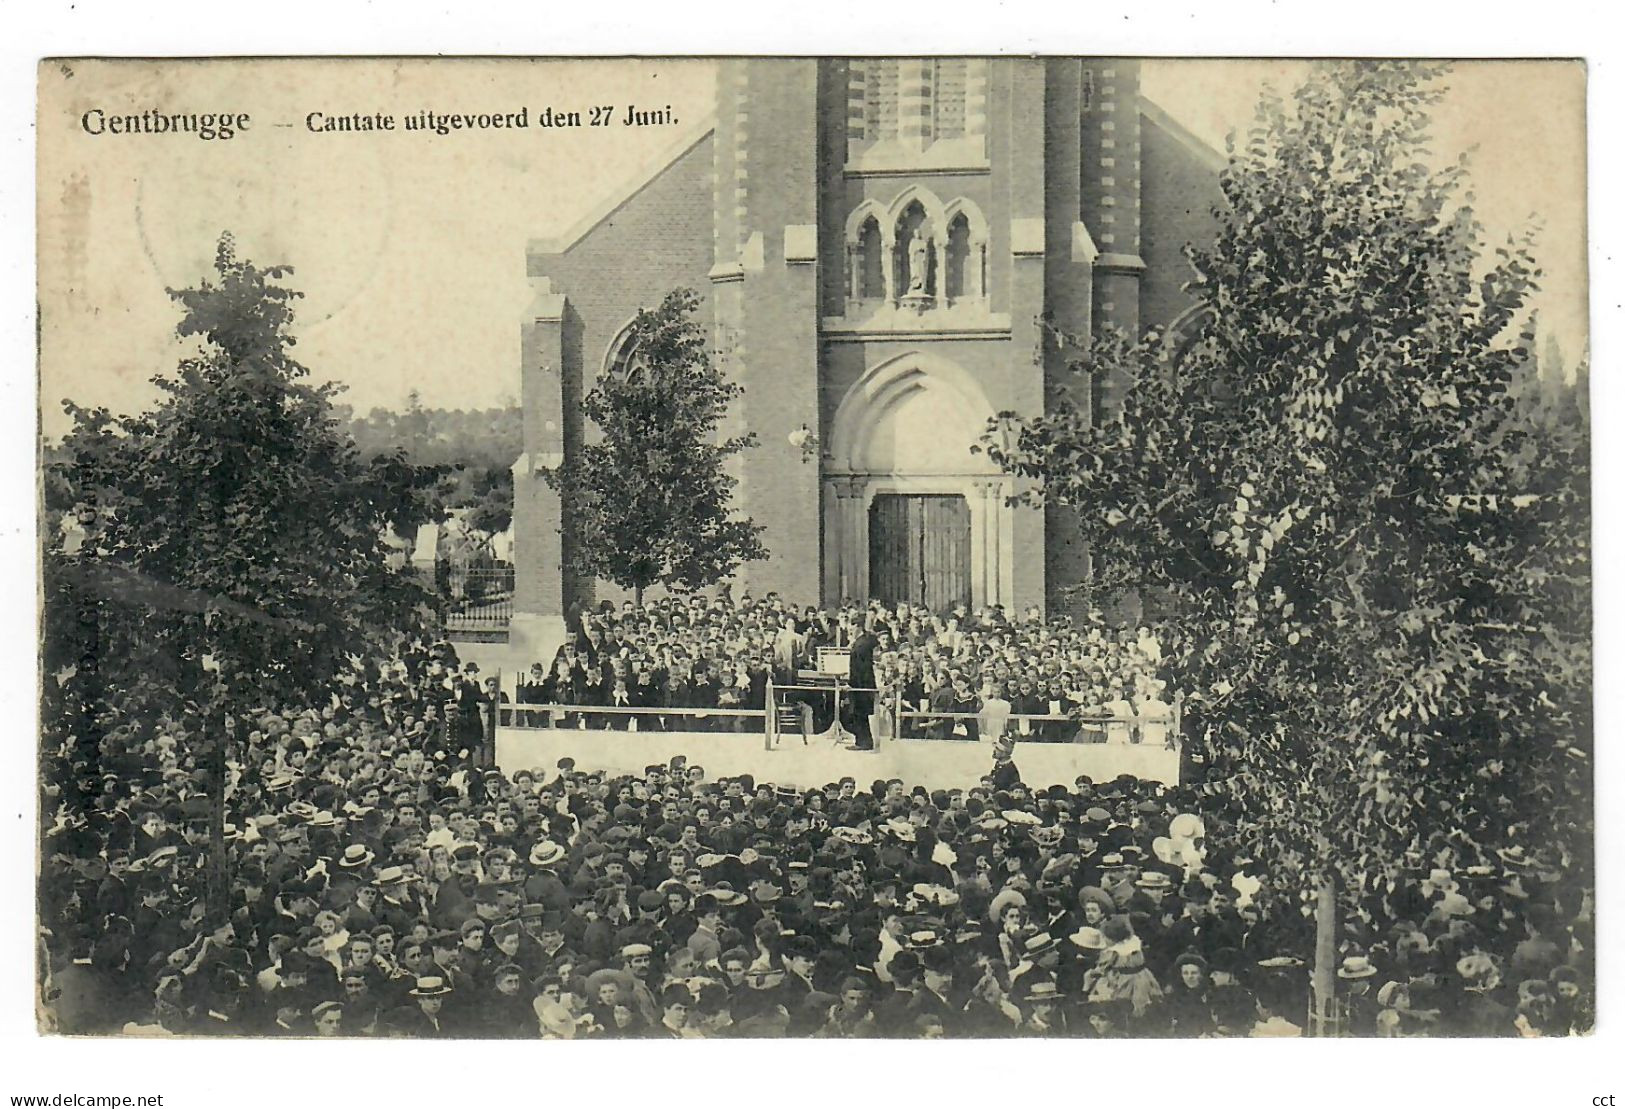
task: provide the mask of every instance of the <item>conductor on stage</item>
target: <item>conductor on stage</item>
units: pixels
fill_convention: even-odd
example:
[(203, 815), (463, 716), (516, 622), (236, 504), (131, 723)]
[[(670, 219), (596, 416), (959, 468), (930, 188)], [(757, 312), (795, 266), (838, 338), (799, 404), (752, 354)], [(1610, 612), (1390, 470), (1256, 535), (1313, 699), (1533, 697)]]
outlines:
[(850, 698), (855, 750), (874, 750), (874, 743), (870, 722), (875, 706), (875, 677), (874, 656), (879, 642), (872, 629), (870, 621), (866, 618), (863, 631), (852, 644), (850, 653), (849, 680), (852, 687)]

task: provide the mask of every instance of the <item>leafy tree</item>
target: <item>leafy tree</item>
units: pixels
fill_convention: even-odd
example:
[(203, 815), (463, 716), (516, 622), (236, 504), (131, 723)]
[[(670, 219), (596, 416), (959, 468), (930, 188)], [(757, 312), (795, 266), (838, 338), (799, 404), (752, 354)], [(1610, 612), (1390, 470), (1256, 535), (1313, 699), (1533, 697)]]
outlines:
[(1211, 803), (1232, 819), (1236, 851), (1259, 860), (1279, 918), (1321, 903), (1320, 984), (1329, 982), (1331, 907), (1375, 919), (1405, 868), (1496, 863), (1492, 851), (1509, 844), (1550, 849), (1581, 869), (1589, 855), (1589, 454), (1584, 423), (1534, 421), (1511, 387), (1535, 355), (1523, 304), (1537, 277), (1528, 234), (1483, 259), (1479, 227), (1461, 197), (1465, 164), (1427, 168), (1427, 124), (1441, 69), (1408, 63), (1323, 64), (1288, 103), (1267, 96), (1256, 125), (1223, 174), (1216, 241), (1191, 253), (1203, 322), (1192, 336), (1102, 337), (1076, 371), (1126, 380), (1120, 409), (1101, 422), (1068, 405), (1025, 424), (1009, 450), (991, 433), (983, 444), (1009, 471), (1039, 479), (1037, 498), (1071, 506), (1098, 572), (1086, 588), (1103, 598), (1129, 592), (1170, 605), (1180, 630), (1167, 655), (1177, 687), (1197, 693), (1196, 712), (1215, 724), (1209, 755), (1219, 769)]
[(469, 528), (494, 536), (507, 530), (512, 521), (513, 503), (513, 481), (511, 468), (494, 467), (472, 475), (472, 493), (466, 523)]
[(196, 341), (196, 352), (180, 360), (177, 373), (153, 378), (163, 395), (152, 411), (128, 417), (64, 402), (76, 424), (49, 461), (44, 493), (48, 513), (74, 515), (85, 535), (75, 551), (53, 537), (45, 560), (47, 674), (65, 673), (87, 697), (81, 719), (59, 723), (94, 735), (96, 720), (111, 712), (190, 713), (211, 765), (216, 859), (224, 860), (220, 826), (225, 757), (224, 713), (231, 700), (245, 692), (271, 700), (308, 703), (326, 698), (356, 653), (410, 628), (427, 596), (408, 575), (387, 567), (385, 527), (408, 532), (435, 515), (434, 479), (394, 454), (363, 463), (332, 410), (337, 386), (309, 384), (308, 371), (291, 357), (293, 303), (301, 294), (282, 283), (292, 270), (240, 260), (229, 235), (220, 238), (211, 280), (171, 293), (183, 312), (176, 334)]
[(579, 409), (602, 433), (544, 477), (560, 494), (572, 541), (567, 544), (571, 568), (632, 590), (639, 601), (651, 585), (696, 589), (725, 578), (742, 563), (767, 557), (758, 524), (732, 516), (730, 501), (735, 480), (724, 471), (727, 459), (755, 443), (754, 434), (717, 440), (717, 428), (730, 403), (742, 393), (742, 386), (725, 381), (708, 357), (704, 330), (692, 319), (699, 300), (690, 290), (675, 290), (656, 309), (639, 311), (627, 344), (632, 354), (623, 373), (604, 375), (582, 401)]

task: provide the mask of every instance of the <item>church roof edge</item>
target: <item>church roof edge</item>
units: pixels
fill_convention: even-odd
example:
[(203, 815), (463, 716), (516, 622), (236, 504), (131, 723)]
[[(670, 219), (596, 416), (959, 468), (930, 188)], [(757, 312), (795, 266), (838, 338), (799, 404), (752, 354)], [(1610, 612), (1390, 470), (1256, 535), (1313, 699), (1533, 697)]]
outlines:
[(580, 243), (590, 232), (631, 201), (673, 165), (711, 135), (715, 129), (715, 117), (713, 113), (702, 118), (681, 133), (585, 214), (556, 236), (532, 238), (527, 242), (527, 256), (533, 257), (565, 254)]
[(1227, 155), (1196, 135), (1159, 105), (1142, 95), (1139, 99), (1141, 114), (1168, 133), (1173, 139), (1195, 156), (1206, 166), (1215, 172), (1223, 170), (1229, 164)]

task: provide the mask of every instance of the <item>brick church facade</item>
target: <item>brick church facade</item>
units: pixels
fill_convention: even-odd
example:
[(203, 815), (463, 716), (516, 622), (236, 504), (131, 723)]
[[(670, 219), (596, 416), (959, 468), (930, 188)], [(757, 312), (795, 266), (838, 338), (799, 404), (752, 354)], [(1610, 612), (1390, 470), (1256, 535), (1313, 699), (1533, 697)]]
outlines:
[[(738, 465), (737, 509), (762, 525), (770, 559), (743, 567), (734, 588), (776, 592), (800, 604), (858, 598), (1054, 608), (1087, 564), (1058, 515), (1006, 504), (1018, 485), (968, 448), (998, 412), (1037, 413), (1071, 385), (1055, 342), (1044, 338), (1040, 317), (1082, 336), (1104, 324), (1131, 331), (1174, 323), (1186, 309), (1184, 244), (1209, 238), (1221, 159), (1142, 97), (1134, 59), (736, 59), (719, 63), (715, 116), (689, 129), (658, 167), (555, 241), (530, 243), (526, 264), (534, 295), (522, 327), (523, 454), (515, 465), (515, 645), (551, 642), (572, 610), (620, 593), (605, 584), (576, 580), (564, 566), (570, 528), (540, 470), (557, 464), (586, 434), (574, 405), (600, 373), (613, 372), (631, 319), (678, 286), (699, 292), (718, 364), (745, 387), (725, 430), (754, 430), (760, 442)], [(1109, 411), (1110, 384), (1077, 402)]]

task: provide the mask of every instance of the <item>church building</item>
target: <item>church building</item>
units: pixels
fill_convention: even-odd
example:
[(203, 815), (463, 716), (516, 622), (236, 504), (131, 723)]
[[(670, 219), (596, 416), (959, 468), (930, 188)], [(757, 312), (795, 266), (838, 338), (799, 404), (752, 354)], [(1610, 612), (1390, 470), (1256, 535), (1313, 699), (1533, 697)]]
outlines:
[[(775, 592), (800, 605), (859, 599), (1055, 610), (1088, 563), (1059, 514), (1009, 504), (1020, 485), (970, 449), (998, 413), (1036, 414), (1076, 383), (1063, 367), (1077, 352), (1061, 348), (1040, 320), (1080, 338), (1105, 325), (1131, 331), (1173, 324), (1187, 308), (1185, 244), (1209, 239), (1222, 159), (1142, 96), (1136, 59), (946, 58), (738, 59), (719, 62), (714, 115), (687, 128), (658, 166), (556, 239), (529, 243), (526, 268), (535, 296), (522, 324), (524, 448), (515, 470), (515, 644), (552, 642), (570, 611), (621, 594), (607, 583), (577, 580), (565, 567), (571, 527), (543, 476), (588, 435), (575, 406), (597, 377), (625, 367), (627, 330), (636, 313), (681, 286), (699, 293), (717, 364), (745, 387), (723, 431), (755, 431), (760, 444), (737, 458), (736, 509), (760, 524), (771, 558), (741, 568), (734, 591)], [(1073, 399), (1103, 417), (1115, 401), (1109, 381)]]

